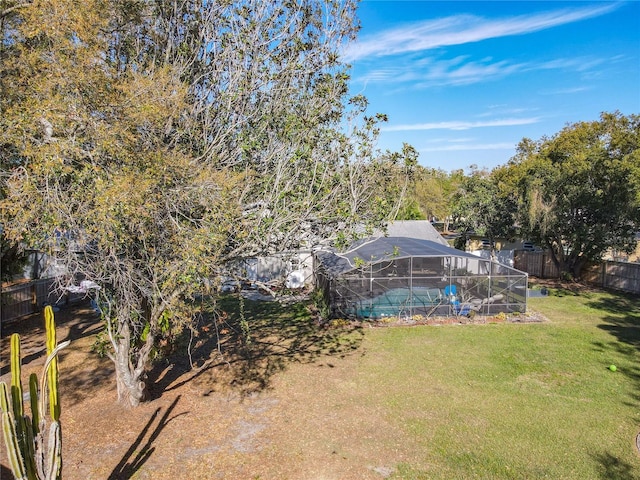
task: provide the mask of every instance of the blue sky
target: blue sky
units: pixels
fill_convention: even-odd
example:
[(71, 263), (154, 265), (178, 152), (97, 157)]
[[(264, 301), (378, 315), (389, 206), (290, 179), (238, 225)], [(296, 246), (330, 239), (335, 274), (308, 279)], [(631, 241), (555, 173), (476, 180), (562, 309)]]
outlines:
[(449, 171), (474, 165), (490, 169), (508, 162), (521, 138), (537, 139), (555, 134), (568, 123), (597, 120), (602, 112), (619, 111), (626, 115), (640, 113), (640, 1), (613, 2), (543, 1), (395, 1), (363, 0), (357, 12), (362, 26), (357, 40), (345, 50), (343, 59), (352, 65), (350, 89), (352, 94), (364, 94), (369, 100), (369, 113), (386, 113), (390, 120), (383, 125), (378, 144), (379, 149), (399, 150), (405, 141), (419, 150), (421, 165)]

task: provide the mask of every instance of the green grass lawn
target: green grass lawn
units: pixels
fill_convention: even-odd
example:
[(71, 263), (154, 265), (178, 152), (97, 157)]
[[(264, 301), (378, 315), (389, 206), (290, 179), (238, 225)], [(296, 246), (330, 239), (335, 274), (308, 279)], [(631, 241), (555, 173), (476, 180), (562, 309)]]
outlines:
[[(640, 479), (640, 458), (635, 447), (635, 437), (640, 431), (640, 300), (636, 297), (602, 292), (579, 294), (552, 290), (550, 297), (530, 300), (530, 308), (543, 313), (551, 321), (540, 324), (500, 324), (414, 328), (375, 329), (366, 335), (365, 346), (369, 352), (359, 365), (364, 374), (375, 372), (376, 389), (386, 392), (383, 401), (389, 415), (417, 441), (423, 452), (419, 463), (400, 465), (396, 478), (461, 479), (479, 478), (494, 479)], [(615, 373), (607, 368), (611, 364), (618, 366)]]
[[(253, 346), (282, 344), (281, 350), (293, 356), (297, 346), (303, 345), (313, 358), (357, 349), (358, 355), (342, 355), (349, 375), (349, 390), (341, 394), (342, 404), (363, 403), (383, 417), (380, 422), (402, 432), (406, 462), (395, 466), (394, 479), (640, 479), (640, 458), (634, 442), (640, 430), (640, 299), (636, 296), (605, 292), (551, 290), (549, 297), (529, 299), (529, 308), (546, 316), (549, 322), (374, 328), (346, 331), (331, 328), (324, 337), (310, 330), (308, 313), (298, 307), (268, 310), (254, 302), (246, 302), (246, 315), (252, 325)], [(261, 329), (268, 325), (271, 337), (284, 327), (293, 341), (261, 341)], [(341, 418), (335, 402), (321, 409)], [(396, 446), (380, 444), (381, 451), (389, 451)], [(617, 372), (609, 371), (610, 364), (617, 365)]]

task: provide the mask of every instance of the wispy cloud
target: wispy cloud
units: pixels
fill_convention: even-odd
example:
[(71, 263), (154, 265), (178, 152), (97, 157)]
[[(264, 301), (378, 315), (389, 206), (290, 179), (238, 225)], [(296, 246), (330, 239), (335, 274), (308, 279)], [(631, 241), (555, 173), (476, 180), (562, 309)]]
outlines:
[(461, 15), (420, 22), (388, 30), (372, 37), (365, 37), (347, 47), (343, 56), (345, 61), (350, 62), (367, 57), (378, 57), (410, 52), (423, 51), (445, 46), (457, 45), (506, 36), (526, 34), (607, 14), (619, 8), (620, 3), (609, 3), (573, 9), (564, 9), (531, 15), (523, 15), (500, 19), (488, 19), (470, 15)]
[(525, 64), (511, 64), (506, 61), (493, 61), (491, 58), (478, 61), (471, 61), (459, 62), (460, 56), (452, 61), (443, 61), (435, 63), (422, 77), (422, 81), (415, 83), (416, 88), (435, 86), (443, 86), (447, 85), (451, 86), (472, 84), (480, 81), (484, 82), (505, 77), (521, 71), (525, 68)]
[(411, 83), (413, 89), (437, 86), (447, 86), (466, 85), (501, 78), (516, 73), (525, 69), (527, 65), (484, 59), (477, 61), (469, 60), (467, 56), (459, 56), (454, 58), (441, 60), (431, 59), (423, 59), (419, 62), (405, 63), (401, 65), (377, 68), (357, 77), (353, 80), (360, 83), (383, 83), (387, 85), (394, 84)]
[(373, 70), (353, 80), (364, 83), (377, 82), (393, 83), (397, 84), (411, 82), (413, 89), (441, 86), (457, 86), (497, 80), (516, 74), (548, 70), (560, 70), (576, 72), (586, 79), (593, 73), (598, 74), (601, 70), (602, 66), (611, 60), (588, 57), (563, 58), (542, 62), (526, 62), (516, 63), (505, 60), (496, 61), (490, 57), (479, 60), (472, 60), (467, 56), (458, 56), (450, 59), (423, 59), (419, 62), (409, 63), (404, 63), (400, 66), (391, 66)]
[(542, 95), (564, 95), (582, 93), (586, 91), (592, 90), (592, 87), (587, 87), (584, 86), (580, 87), (566, 88), (558, 89), (544, 90), (538, 91)]
[(499, 115), (503, 116), (510, 115), (508, 116), (516, 115), (531, 114), (532, 111), (537, 111), (538, 109), (527, 108), (519, 107), (514, 107), (508, 104), (493, 104), (493, 105), (487, 105), (488, 111), (483, 113), (478, 114), (477, 117), (481, 118), (490, 117), (495, 117)]
[(540, 117), (532, 117), (528, 118), (511, 118), (472, 122), (466, 121), (451, 121), (411, 124), (382, 126), (382, 131), (411, 131), (434, 130), (465, 130), (477, 128), (513, 126), (526, 125), (540, 122)]
[(465, 151), (488, 150), (514, 150), (516, 145), (515, 143), (491, 143), (487, 144), (479, 143), (474, 143), (472, 144), (448, 144), (422, 148), (418, 151), (420, 152), (455, 151)]
[(555, 70), (559, 69), (570, 70), (575, 70), (581, 72), (590, 70), (600, 66), (606, 62), (606, 60), (601, 58), (586, 57), (582, 57), (557, 59), (537, 64), (531, 67), (533, 69), (540, 70), (544, 69), (549, 70)]

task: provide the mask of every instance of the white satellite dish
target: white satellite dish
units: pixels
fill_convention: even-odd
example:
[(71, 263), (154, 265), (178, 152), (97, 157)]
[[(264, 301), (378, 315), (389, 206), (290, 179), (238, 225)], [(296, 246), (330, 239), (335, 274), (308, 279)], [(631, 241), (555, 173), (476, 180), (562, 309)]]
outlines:
[(303, 287), (305, 282), (305, 273), (301, 270), (297, 270), (288, 274), (285, 284), (287, 288), (297, 289)]

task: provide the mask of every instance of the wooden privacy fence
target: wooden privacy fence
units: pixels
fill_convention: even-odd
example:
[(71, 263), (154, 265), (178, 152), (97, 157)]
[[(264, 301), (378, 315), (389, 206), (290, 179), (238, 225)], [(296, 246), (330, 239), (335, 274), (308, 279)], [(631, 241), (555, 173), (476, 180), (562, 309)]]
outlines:
[(66, 303), (80, 299), (84, 295), (68, 294), (61, 296), (53, 291), (56, 281), (55, 277), (47, 279), (41, 279), (13, 285), (2, 288), (0, 299), (0, 318), (2, 322), (14, 320), (40, 311), (46, 303), (51, 304), (55, 304)]
[[(603, 262), (585, 269), (582, 274), (581, 279), (592, 285), (635, 293), (640, 293), (640, 263), (608, 261)], [(514, 268), (526, 272), (530, 275), (542, 278), (559, 278), (560, 274), (550, 255), (545, 252), (514, 251)]]
[(552, 259), (551, 256), (544, 252), (531, 252), (516, 250), (514, 253), (514, 268), (526, 272), (530, 275), (542, 278), (559, 278), (559, 272)]
[(607, 261), (587, 269), (582, 275), (582, 279), (589, 283), (607, 288), (625, 291), (633, 293), (640, 293), (640, 263)]

